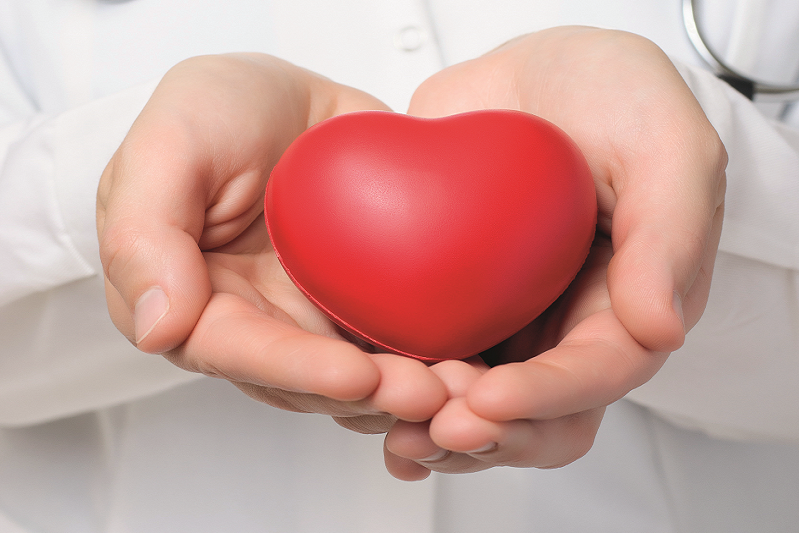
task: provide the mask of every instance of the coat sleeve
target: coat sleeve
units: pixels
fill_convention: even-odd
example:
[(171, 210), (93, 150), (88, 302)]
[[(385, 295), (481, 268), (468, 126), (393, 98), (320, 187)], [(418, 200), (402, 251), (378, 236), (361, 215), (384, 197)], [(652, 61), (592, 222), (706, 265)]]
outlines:
[(709, 73), (698, 69), (677, 65), (719, 134), (728, 152), (726, 207), (722, 236), (708, 305), (701, 321), (687, 336), (685, 346), (670, 356), (664, 367), (651, 381), (628, 395), (628, 399), (645, 406), (678, 424), (723, 438), (795, 440), (798, 432), (798, 139), (796, 130), (768, 119), (751, 102)]
[(148, 395), (196, 377), (171, 365), (160, 357), (140, 353), (116, 330), (107, 314), (95, 226), (95, 200), (98, 177), (154, 88), (154, 84), (139, 86), (55, 116), (40, 115), (15, 82), (7, 66), (0, 66), (0, 219), (0, 417), (0, 426), (28, 425), (54, 419)]

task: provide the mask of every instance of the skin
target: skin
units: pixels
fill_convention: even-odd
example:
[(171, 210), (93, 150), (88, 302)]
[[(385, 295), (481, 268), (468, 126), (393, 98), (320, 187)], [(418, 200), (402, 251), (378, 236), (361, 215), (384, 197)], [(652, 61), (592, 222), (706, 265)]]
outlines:
[(261, 202), (269, 171), (292, 140), (308, 126), (339, 113), (364, 109), (386, 109), (379, 100), (271, 57), (257, 54), (200, 57), (180, 63), (167, 74), (101, 177), (97, 207), (98, 232), (110, 313), (119, 330), (144, 352), (161, 353), (179, 367), (228, 380), (255, 399), (283, 409), (329, 414), (349, 430), (386, 433), (385, 462), (390, 474), (405, 480), (424, 479), (430, 471), (469, 472), (501, 465), (552, 468), (574, 461), (590, 449), (606, 407), (652, 377), (700, 317), (706, 302), (722, 221), (726, 157), (722, 144), (687, 87), (664, 54), (646, 39), (620, 32), (582, 28), (559, 28), (520, 37), (480, 58), (445, 69), (419, 86), (408, 113), (431, 117), (482, 108), (514, 108), (540, 115), (564, 129), (582, 149), (594, 176), (600, 212), (597, 238), (584, 268), (563, 297), (539, 319), (483, 358), (445, 362), (430, 366), (399, 356), (372, 353), (347, 338), (299, 293), (280, 268), (264, 228)]
[(175, 66), (164, 78), (102, 175), (97, 198), (97, 225), (110, 314), (117, 328), (142, 351), (161, 354), (183, 369), (228, 380), (255, 399), (286, 410), (331, 414), (344, 426), (360, 432), (386, 432), (397, 417), (418, 421), (430, 418), (446, 401), (445, 387), (422, 362), (384, 354), (367, 354), (349, 341), (293, 285), (281, 267), (270, 244), (263, 219), (263, 196), (270, 170), (293, 138), (316, 122), (343, 112), (367, 109), (388, 109), (377, 99), (261, 53), (196, 57)]
[(598, 235), (586, 264), (573, 285), (545, 315), (493, 352), (492, 359), (500, 365), (490, 369), (481, 361), (449, 362), (433, 368), (448, 388), (449, 402), (427, 423), (398, 422), (386, 437), (385, 452), (386, 466), (395, 477), (411, 480), (425, 477), (432, 470), (449, 473), (475, 471), (499, 465), (547, 468), (563, 466), (583, 456), (592, 447), (605, 407), (651, 378), (701, 316), (707, 299), (722, 224), (727, 156), (719, 138), (686, 85), (663, 52), (646, 39), (628, 33), (574, 27), (554, 29), (520, 37), (479, 58), (443, 70), (418, 87), (408, 113), (431, 117), (484, 108), (506, 108), (524, 110), (549, 120), (568, 132), (586, 156), (596, 184), (599, 209)]

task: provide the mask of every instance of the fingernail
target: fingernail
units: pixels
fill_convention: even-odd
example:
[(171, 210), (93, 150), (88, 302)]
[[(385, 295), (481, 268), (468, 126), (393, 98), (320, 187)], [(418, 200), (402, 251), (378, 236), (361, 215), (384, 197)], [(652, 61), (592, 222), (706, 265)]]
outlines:
[(134, 316), (136, 343), (138, 344), (144, 340), (167, 313), (169, 309), (169, 301), (165, 293), (161, 288), (156, 286), (149, 289), (142, 295), (136, 303), (134, 309)]
[(423, 459), (418, 460), (424, 462), (433, 462), (442, 460), (450, 454), (450, 451), (444, 449), (440, 449), (433, 454)]
[(493, 451), (497, 448), (497, 443), (493, 442), (491, 442), (486, 445), (480, 448), (467, 452), (469, 454), (479, 454), (488, 452)]
[(677, 291), (674, 291), (673, 296), (673, 304), (674, 310), (680, 319), (681, 321), (684, 333), (686, 329), (683, 309), (682, 299), (680, 295)]

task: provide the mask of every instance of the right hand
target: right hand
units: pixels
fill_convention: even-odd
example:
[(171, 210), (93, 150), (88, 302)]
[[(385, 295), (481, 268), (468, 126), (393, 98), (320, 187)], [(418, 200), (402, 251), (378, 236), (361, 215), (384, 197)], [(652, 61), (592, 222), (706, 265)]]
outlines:
[(261, 53), (197, 57), (180, 63), (166, 74), (101, 176), (97, 202), (97, 226), (110, 315), (117, 328), (142, 351), (162, 354), (180, 368), (229, 380), (249, 396), (282, 409), (330, 414), (344, 427), (362, 432), (386, 432), (397, 418), (419, 422), (431, 418), (446, 401), (445, 387), (432, 371), (419, 361), (387, 354), (368, 354), (344, 338), (340, 330), (304, 297), (281, 268), (268, 237), (263, 218), (263, 199), (268, 175), (287, 146), (308, 127), (331, 116), (356, 110), (389, 109), (373, 97)]
[(651, 378), (700, 318), (706, 305), (722, 226), (727, 152), (696, 99), (667, 56), (649, 40), (626, 32), (580, 27), (558, 27), (519, 37), (478, 58), (447, 68), (425, 81), (414, 94), (408, 113), (430, 118), (486, 108), (517, 109), (547, 119), (568, 133), (587, 158), (598, 196), (598, 233), (583, 269), (561, 298), (530, 325), (493, 350), (493, 369), (479, 363), (449, 362), (433, 369), (449, 389), (451, 399), (430, 423), (397, 423), (387, 437), (386, 456), (388, 470), (401, 479), (419, 479), (430, 471), (465, 472), (500, 466), (551, 468), (565, 465), (586, 453), (592, 445), (606, 407)]

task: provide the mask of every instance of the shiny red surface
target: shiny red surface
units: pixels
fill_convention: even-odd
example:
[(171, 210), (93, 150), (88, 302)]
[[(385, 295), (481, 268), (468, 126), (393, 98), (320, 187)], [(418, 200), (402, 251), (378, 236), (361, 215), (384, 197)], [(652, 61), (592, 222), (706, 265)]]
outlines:
[(574, 143), (560, 130), (548, 122), (520, 111), (476, 111), (438, 119), (423, 119), (386, 112), (363, 112), (341, 115), (315, 125), (296, 139), (275, 167), (268, 183), (265, 205), (268, 230), (280, 261), (296, 285), (335, 322), (371, 343), (390, 351), (429, 360), (465, 358), (483, 351), (515, 333), (541, 313), (565, 290), (584, 262), (594, 235), (597, 205), (593, 182), (586, 162)]

